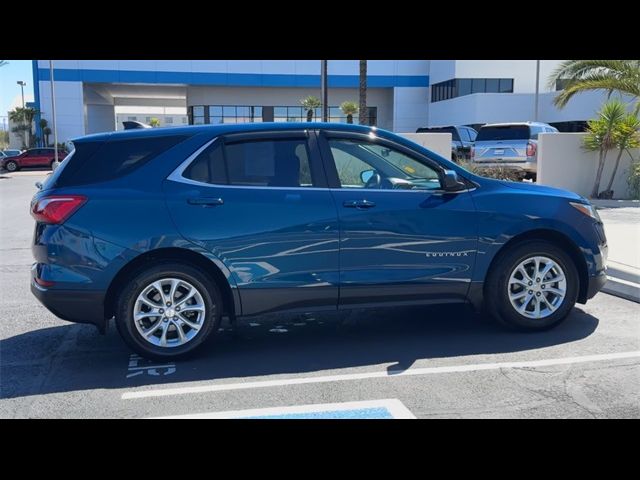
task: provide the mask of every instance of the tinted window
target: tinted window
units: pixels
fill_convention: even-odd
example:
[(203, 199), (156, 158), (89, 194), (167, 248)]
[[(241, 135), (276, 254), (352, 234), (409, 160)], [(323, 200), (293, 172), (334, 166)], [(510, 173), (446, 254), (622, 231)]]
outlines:
[(468, 133), (470, 140), (470, 141), (474, 142), (476, 139), (477, 133), (474, 129), (468, 128), (466, 129), (465, 129)]
[(472, 93), (481, 93), (485, 91), (485, 79), (472, 79)]
[(329, 144), (342, 188), (353, 188), (415, 190), (436, 189), (440, 188), (439, 175), (435, 169), (402, 152), (389, 147), (383, 144), (357, 140), (337, 139), (330, 139)]
[(183, 176), (192, 180), (207, 183), (226, 184), (227, 182), (222, 143), (216, 141), (199, 154), (197, 158), (185, 169)]
[(500, 126), (482, 127), (477, 136), (476, 141), (505, 140), (522, 140), (529, 139), (529, 127), (525, 125), (519, 125), (515, 126)]
[[(95, 143), (84, 145), (80, 143), (76, 145), (77, 149), (83, 148), (82, 154), (75, 154), (72, 162), (68, 162), (57, 182), (57, 186), (73, 184), (86, 184), (107, 181), (130, 173), (155, 157), (188, 137), (182, 136), (164, 136), (160, 137), (113, 140), (103, 143), (97, 148)], [(93, 148), (96, 152), (89, 152)]]
[(458, 95), (461, 96), (471, 94), (471, 88), (472, 84), (471, 79), (458, 79)]
[(464, 128), (460, 128), (459, 130), (462, 141), (467, 141), (465, 142), (471, 141), (471, 138), (469, 136), (469, 132), (468, 130)]
[(499, 91), (499, 79), (486, 79), (486, 89), (485, 91), (489, 93), (498, 93)]
[(539, 133), (543, 133), (545, 131), (544, 127), (538, 126), (531, 126), (530, 131), (530, 138), (533, 139), (538, 139), (538, 137)]
[(235, 185), (289, 187), (309, 187), (313, 185), (310, 170), (308, 153), (305, 139), (295, 140), (284, 140), (249, 141), (224, 145), (229, 184)]
[(512, 93), (513, 91), (513, 79), (500, 79), (499, 84), (499, 92), (504, 93)]

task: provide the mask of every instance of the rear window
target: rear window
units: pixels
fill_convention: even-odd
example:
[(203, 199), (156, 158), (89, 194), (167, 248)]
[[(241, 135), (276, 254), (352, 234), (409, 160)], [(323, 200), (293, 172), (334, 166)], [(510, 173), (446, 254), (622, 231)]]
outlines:
[(187, 138), (186, 136), (165, 136), (161, 137), (152, 137), (112, 140), (105, 142), (79, 142), (72, 157), (65, 160), (56, 172), (55, 186), (59, 187), (108, 181), (129, 174), (163, 152), (174, 146)]
[(530, 134), (528, 125), (519, 125), (517, 126), (498, 126), (482, 127), (478, 133), (476, 141), (507, 140), (528, 140)]

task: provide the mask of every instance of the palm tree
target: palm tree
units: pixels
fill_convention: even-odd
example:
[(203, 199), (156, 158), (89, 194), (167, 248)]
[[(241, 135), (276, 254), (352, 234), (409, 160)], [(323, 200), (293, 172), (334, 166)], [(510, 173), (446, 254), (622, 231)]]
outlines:
[(358, 112), (358, 106), (355, 102), (351, 101), (344, 101), (340, 106), (340, 108), (347, 118), (347, 123), (352, 125), (353, 121), (353, 115)]
[(310, 95), (300, 100), (300, 103), (305, 110), (306, 110), (307, 122), (312, 122), (315, 110), (321, 106), (321, 102), (320, 99), (314, 96)]
[(604, 104), (598, 113), (598, 119), (588, 121), (587, 134), (584, 139), (584, 146), (587, 150), (599, 152), (598, 168), (591, 195), (592, 198), (598, 198), (600, 183), (608, 151), (616, 147), (617, 139), (617, 131), (621, 122), (627, 114), (625, 104), (618, 99), (614, 99)]
[(620, 122), (616, 131), (616, 145), (619, 150), (617, 158), (605, 192), (609, 197), (613, 197), (612, 185), (616, 175), (623, 152), (629, 152), (629, 150), (640, 147), (640, 120), (636, 115), (629, 113)]
[(156, 128), (160, 126), (160, 121), (159, 119), (154, 117), (155, 118), (151, 118), (149, 124), (151, 127)]
[[(43, 132), (44, 142), (45, 142), (43, 146), (48, 148), (48, 136), (51, 132), (51, 130), (48, 126), (48, 122), (45, 118), (41, 118), (39, 122), (40, 131)], [(49, 130), (47, 134), (45, 134), (45, 130)]]
[[(548, 87), (554, 89), (557, 81), (565, 81), (565, 88), (554, 98), (554, 104), (562, 109), (574, 95), (587, 91), (604, 90), (610, 95), (614, 92), (631, 96), (636, 99), (640, 98), (640, 60), (568, 60), (563, 62), (554, 70), (549, 78)], [(636, 114), (640, 109), (640, 101), (636, 106)]]
[(360, 60), (359, 63), (359, 125), (368, 125), (369, 121), (368, 117), (367, 100), (367, 60)]
[(45, 146), (49, 146), (49, 136), (51, 135), (52, 131), (50, 127), (47, 126), (42, 129), (42, 130), (45, 141)]
[(24, 131), (28, 138), (24, 139), (25, 146), (30, 147), (33, 139), (32, 132), (32, 124), (34, 119), (39, 112), (37, 109), (29, 107), (22, 108), (18, 107), (9, 113), (9, 119), (13, 122), (21, 125), (20, 130)]

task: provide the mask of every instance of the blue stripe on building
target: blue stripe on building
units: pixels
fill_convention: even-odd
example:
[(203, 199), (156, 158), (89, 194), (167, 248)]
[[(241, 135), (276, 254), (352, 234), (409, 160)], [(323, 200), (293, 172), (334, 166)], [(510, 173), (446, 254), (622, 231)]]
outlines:
[(32, 60), (33, 89), (34, 93), (34, 100), (35, 108), (38, 112), (35, 118), (35, 131), (36, 136), (42, 139), (43, 138), (41, 129), (40, 125), (41, 113), (40, 97), (39, 80), (39, 74), (40, 70), (38, 67), (38, 60)]
[[(220, 86), (279, 87), (316, 87), (320, 85), (320, 75), (298, 75), (235, 73), (179, 72), (153, 71), (54, 69), (54, 76), (56, 81), (76, 81), (102, 83), (178, 84)], [(368, 87), (373, 88), (408, 87), (429, 87), (429, 76), (375, 75), (369, 75), (367, 79)], [(335, 88), (357, 88), (359, 84), (359, 75), (329, 75), (328, 80), (329, 86)], [(34, 81), (36, 76), (43, 81), (48, 81), (51, 77), (48, 69), (36, 69), (34, 64)]]

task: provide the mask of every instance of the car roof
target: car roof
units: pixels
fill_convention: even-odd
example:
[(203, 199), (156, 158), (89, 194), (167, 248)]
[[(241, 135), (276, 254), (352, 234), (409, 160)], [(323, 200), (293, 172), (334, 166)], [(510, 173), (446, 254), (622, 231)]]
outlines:
[(315, 129), (325, 129), (366, 133), (377, 130), (376, 127), (339, 123), (317, 122), (260, 122), (258, 123), (211, 125), (197, 125), (143, 129), (135, 129), (112, 132), (93, 134), (73, 139), (71, 142), (101, 141), (131, 138), (158, 137), (162, 136), (183, 135), (191, 136), (203, 133), (209, 133), (215, 135), (222, 135), (234, 133), (269, 131), (302, 130)]
[(546, 123), (540, 122), (506, 122), (504, 123), (489, 123), (482, 126), (481, 128), (489, 127), (504, 126), (542, 126), (554, 128), (550, 125)]

